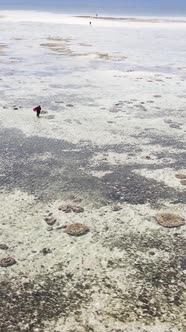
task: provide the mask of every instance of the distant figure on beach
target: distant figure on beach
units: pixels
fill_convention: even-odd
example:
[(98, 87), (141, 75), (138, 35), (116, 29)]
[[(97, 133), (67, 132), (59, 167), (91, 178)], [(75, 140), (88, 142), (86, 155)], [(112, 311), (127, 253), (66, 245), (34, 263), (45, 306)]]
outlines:
[(96, 14), (96, 18), (98, 18), (98, 14)]
[(32, 110), (36, 112), (36, 115), (39, 119), (41, 111), (41, 106), (40, 105), (36, 107)]
[(92, 25), (92, 22), (90, 20), (89, 25)]

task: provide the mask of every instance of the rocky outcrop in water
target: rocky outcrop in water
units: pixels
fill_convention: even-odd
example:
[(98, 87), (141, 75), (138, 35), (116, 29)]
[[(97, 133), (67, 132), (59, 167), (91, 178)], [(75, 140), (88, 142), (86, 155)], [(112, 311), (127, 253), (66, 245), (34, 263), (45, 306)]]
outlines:
[(57, 208), (61, 211), (66, 212), (64, 213), (69, 213), (73, 211), (75, 213), (80, 213), (84, 212), (84, 208), (83, 208), (79, 206), (67, 205), (62, 205)]
[(68, 225), (65, 229), (65, 233), (69, 234), (67, 235), (75, 236), (79, 236), (87, 234), (90, 230), (89, 231), (89, 227), (80, 223), (73, 223), (75, 224)]
[(185, 225), (185, 219), (181, 217), (178, 215), (170, 213), (163, 213), (157, 216), (157, 221), (161, 226), (169, 228), (178, 227)]
[(4, 258), (0, 260), (0, 267), (5, 267), (5, 268), (13, 265), (16, 264), (16, 260), (15, 259), (11, 257), (6, 257), (8, 258)]

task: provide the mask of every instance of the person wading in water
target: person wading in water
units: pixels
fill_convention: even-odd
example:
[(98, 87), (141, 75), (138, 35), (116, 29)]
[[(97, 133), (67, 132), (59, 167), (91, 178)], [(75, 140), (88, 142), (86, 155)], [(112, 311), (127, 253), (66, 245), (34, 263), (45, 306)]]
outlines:
[(35, 113), (36, 111), (36, 116), (39, 118), (40, 117), (41, 109), (40, 105), (34, 108)]

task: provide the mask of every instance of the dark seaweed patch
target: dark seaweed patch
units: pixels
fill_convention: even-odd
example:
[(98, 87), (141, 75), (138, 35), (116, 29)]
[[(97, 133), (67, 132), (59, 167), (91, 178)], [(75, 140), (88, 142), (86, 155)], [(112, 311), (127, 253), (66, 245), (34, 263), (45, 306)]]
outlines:
[(128, 232), (120, 236), (112, 237), (106, 237), (103, 241), (103, 245), (107, 246), (111, 249), (118, 248), (124, 252), (123, 259), (109, 260), (107, 269), (112, 270), (120, 269), (125, 275), (125, 271), (130, 266), (134, 273), (128, 275), (128, 279), (130, 287), (126, 292), (113, 285), (111, 287), (113, 292), (120, 303), (120, 309), (111, 311), (107, 314), (123, 322), (130, 320), (145, 320), (150, 323), (154, 318), (158, 318), (161, 322), (168, 321), (170, 322), (176, 319), (177, 323), (182, 321), (185, 309), (184, 295), (185, 291), (185, 274), (183, 270), (185, 267), (186, 243), (185, 239), (177, 233), (172, 234), (163, 232), (152, 231), (145, 234)]
[(87, 286), (89, 290), (89, 280), (86, 280), (86, 277), (78, 282), (73, 280), (73, 276), (67, 275), (62, 275), (59, 277), (53, 277), (49, 275), (47, 276), (42, 276), (38, 277), (38, 280), (21, 283), (17, 280), (6, 282), (7, 281), (0, 282), (0, 294), (1, 298), (0, 305), (0, 329), (2, 332), (35, 331), (35, 328), (39, 328), (40, 332), (45, 331), (45, 322), (54, 321), (58, 318), (68, 316), (68, 314), (74, 314), (90, 299), (86, 292)]
[[(21, 189), (29, 193), (33, 193), (41, 199), (54, 199), (70, 191), (83, 192), (83, 187), (88, 194), (88, 191), (96, 191), (98, 179), (88, 176), (79, 169), (87, 164), (87, 160), (92, 157), (93, 152), (89, 149), (85, 147), (78, 147), (63, 140), (48, 139), (40, 137), (27, 137), (17, 130), (0, 130), (0, 141), (1, 139), (0, 153), (1, 161), (3, 161), (3, 171), (0, 180), (0, 187), (9, 190), (17, 188)], [(48, 153), (52, 156), (44, 160), (34, 158), (35, 155), (40, 156), (45, 155), (43, 154)]]
[(138, 174), (132, 172), (132, 169), (142, 168), (137, 164), (136, 166), (126, 167), (128, 166), (123, 167), (123, 166), (116, 168), (112, 168), (112, 174), (105, 175), (103, 181), (107, 188), (107, 194), (110, 199), (122, 202), (126, 202), (132, 204), (141, 204), (150, 203), (153, 205), (157, 205), (159, 200), (177, 200), (180, 202), (186, 202), (186, 198), (184, 193), (180, 192), (168, 187), (162, 182), (158, 182), (152, 179), (148, 179)]
[[(155, 169), (167, 167), (166, 159), (161, 165), (151, 164), (139, 164), (111, 166), (107, 161), (101, 162), (99, 166), (92, 165), (92, 157), (97, 153), (102, 153), (114, 151), (118, 153), (126, 153), (134, 155), (141, 152), (140, 146), (128, 144), (121, 145), (108, 145), (100, 147), (92, 146), (90, 143), (86, 145), (80, 144), (72, 144), (64, 140), (50, 139), (35, 136), (27, 137), (20, 131), (15, 129), (0, 129), (0, 136), (1, 143), (0, 148), (0, 160), (3, 166), (1, 171), (0, 182), (0, 188), (6, 188), (6, 190), (20, 189), (33, 194), (39, 199), (46, 200), (51, 200), (61, 198), (70, 192), (80, 193), (85, 197), (91, 198), (92, 201), (98, 201), (98, 199), (107, 201), (111, 200), (125, 202), (132, 204), (140, 204), (149, 203), (155, 205), (158, 201), (163, 199), (185, 203), (186, 201), (185, 193), (177, 191), (168, 187), (163, 183), (148, 179), (134, 172), (135, 170), (144, 168)], [(91, 175), (87, 172), (95, 170), (110, 170), (112, 173), (106, 175), (101, 179)], [(184, 152), (178, 155), (178, 162), (173, 163), (175, 168), (183, 167), (184, 161)], [(38, 157), (46, 155), (47, 153), (49, 157), (43, 159)], [(173, 147), (177, 144), (175, 140)]]

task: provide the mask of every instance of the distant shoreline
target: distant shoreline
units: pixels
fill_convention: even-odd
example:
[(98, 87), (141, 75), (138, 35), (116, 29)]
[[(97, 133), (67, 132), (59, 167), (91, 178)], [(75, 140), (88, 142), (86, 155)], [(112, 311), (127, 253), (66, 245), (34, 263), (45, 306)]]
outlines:
[(138, 22), (157, 23), (186, 23), (186, 17), (185, 19), (181, 18), (180, 19), (178, 18), (151, 18), (150, 16), (144, 17), (125, 17), (107, 16), (101, 16), (77, 15), (73, 17), (75, 17), (78, 18), (102, 20), (118, 21), (131, 22)]
[(0, 21), (21, 22), (34, 22), (60, 24), (89, 25), (90, 20), (94, 25), (101, 27), (125, 27), (129, 25), (134, 26), (142, 25), (145, 27), (149, 27), (149, 25), (158, 25), (164, 27), (186, 27), (186, 17), (170, 17), (130, 16), (117, 16), (105, 15), (95, 16), (98, 14), (92, 15), (87, 15), (67, 14), (47, 12), (36, 11), (30, 10), (22, 11), (24, 10), (15, 10), (11, 11), (10, 10), (6, 11), (0, 11)]

